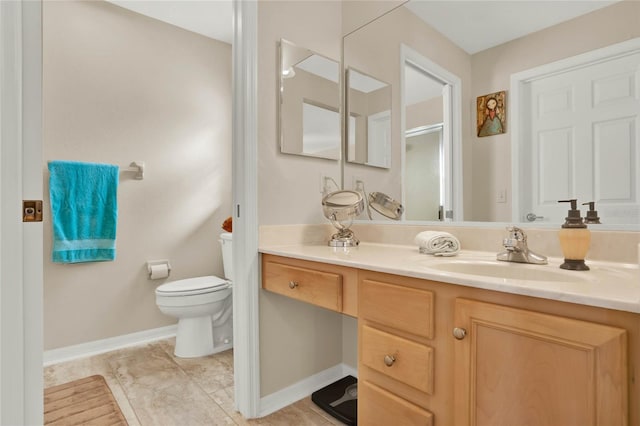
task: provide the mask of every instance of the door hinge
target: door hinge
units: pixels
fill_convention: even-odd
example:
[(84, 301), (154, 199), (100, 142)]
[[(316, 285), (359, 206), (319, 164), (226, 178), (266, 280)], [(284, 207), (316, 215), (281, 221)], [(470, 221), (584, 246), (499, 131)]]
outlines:
[(41, 222), (43, 219), (42, 200), (23, 200), (22, 204), (23, 222)]

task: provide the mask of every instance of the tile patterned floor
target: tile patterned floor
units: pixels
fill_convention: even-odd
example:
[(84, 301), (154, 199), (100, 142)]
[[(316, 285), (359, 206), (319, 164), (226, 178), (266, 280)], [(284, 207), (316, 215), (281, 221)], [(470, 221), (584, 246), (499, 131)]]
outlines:
[(181, 359), (173, 355), (174, 338), (139, 346), (115, 351), (86, 358), (53, 365), (45, 368), (44, 385), (48, 387), (96, 374), (104, 376), (130, 426), (175, 426), (224, 425), (250, 425), (273, 426), (295, 425), (326, 426), (343, 424), (329, 416), (312, 403), (310, 398), (306, 398), (264, 418), (247, 420), (234, 410), (233, 393), (233, 355), (232, 350), (206, 357), (194, 359)]

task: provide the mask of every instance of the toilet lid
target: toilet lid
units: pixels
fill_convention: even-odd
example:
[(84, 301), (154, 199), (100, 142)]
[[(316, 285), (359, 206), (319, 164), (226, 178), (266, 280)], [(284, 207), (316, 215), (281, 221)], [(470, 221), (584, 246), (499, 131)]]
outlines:
[(206, 276), (200, 277), (179, 280), (170, 282), (160, 285), (156, 290), (156, 294), (169, 295), (169, 296), (173, 295), (200, 294), (216, 291), (228, 288), (230, 284), (229, 281), (215, 276)]

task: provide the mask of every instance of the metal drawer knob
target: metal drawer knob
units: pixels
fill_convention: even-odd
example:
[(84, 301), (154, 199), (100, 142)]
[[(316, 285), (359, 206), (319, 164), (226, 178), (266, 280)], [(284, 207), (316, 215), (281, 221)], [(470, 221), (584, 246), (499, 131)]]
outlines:
[(298, 283), (294, 281), (290, 281), (289, 284), (289, 288), (291, 289), (295, 289), (299, 285)]
[(456, 339), (460, 340), (464, 339), (467, 333), (467, 331), (463, 328), (459, 328), (457, 327), (453, 329), (453, 335)]
[(396, 359), (393, 355), (385, 355), (384, 360), (385, 365), (389, 367), (390, 367), (395, 363)]

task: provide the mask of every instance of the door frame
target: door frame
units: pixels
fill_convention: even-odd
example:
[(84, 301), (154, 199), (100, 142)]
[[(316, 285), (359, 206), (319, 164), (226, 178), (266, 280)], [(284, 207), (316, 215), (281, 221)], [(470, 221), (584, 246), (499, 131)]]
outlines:
[[(453, 212), (449, 218), (449, 213), (445, 213), (445, 221), (462, 221), (464, 209), (463, 203), (462, 158), (462, 84), (460, 78), (405, 44), (400, 45), (400, 70), (404, 70), (405, 64), (408, 63), (426, 72), (435, 78), (443, 82), (444, 86), (443, 95), (443, 124), (444, 156), (445, 160), (444, 173), (447, 177), (446, 181), (444, 210)], [(406, 112), (404, 107), (405, 101), (404, 97), (405, 85), (404, 72), (400, 72), (400, 101), (403, 106), (400, 110), (401, 124), (401, 163), (402, 175), (404, 176), (406, 158), (405, 157), (406, 143), (405, 139), (406, 125)], [(405, 197), (403, 183), (402, 194), (402, 201)]]
[(234, 33), (232, 53), (233, 71), (233, 116), (232, 179), (234, 232), (233, 233), (233, 265), (234, 273), (233, 296), (234, 368), (235, 408), (246, 418), (258, 418), (260, 411), (260, 368), (259, 345), (259, 293), (260, 289), (259, 272), (257, 196), (258, 196), (257, 161), (258, 146), (257, 137), (257, 32), (258, 2), (234, 0)]
[[(22, 223), (19, 205), (23, 199), (39, 199), (43, 198), (42, 136), (42, 0), (0, 2), (0, 144), (0, 300), (0, 424), (43, 424), (43, 317), (42, 294), (43, 270), (43, 235), (41, 223)], [(233, 97), (234, 104), (233, 133), (234, 239), (234, 267), (237, 280), (234, 286), (234, 375), (236, 408), (247, 418), (258, 416), (260, 403), (258, 317), (259, 285), (257, 197), (257, 2), (236, 1), (234, 2)]]
[(638, 37), (581, 54), (512, 74), (510, 81), (510, 94), (513, 111), (511, 115), (511, 153), (512, 175), (512, 221), (520, 223), (526, 223), (525, 215), (528, 213), (522, 209), (527, 205), (526, 198), (530, 192), (530, 175), (528, 184), (526, 173), (529, 168), (527, 164), (530, 156), (520, 154), (526, 152), (526, 144), (530, 143), (528, 132), (526, 113), (527, 109), (525, 92), (527, 88), (527, 84), (533, 81), (605, 61), (633, 54), (640, 52), (640, 37)]
[(0, 424), (43, 424), (43, 400), (42, 325), (43, 240), (42, 223), (22, 223), (21, 207), (22, 199), (42, 200), (42, 2), (38, 1), (24, 1), (0, 2), (0, 211), (0, 335)]

